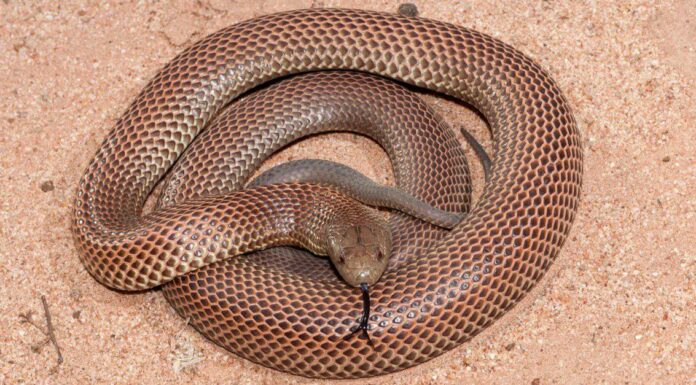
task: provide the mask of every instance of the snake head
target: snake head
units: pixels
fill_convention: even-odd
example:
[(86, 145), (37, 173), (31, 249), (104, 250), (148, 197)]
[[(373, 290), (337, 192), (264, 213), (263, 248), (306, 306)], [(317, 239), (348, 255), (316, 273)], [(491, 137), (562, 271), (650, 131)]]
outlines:
[(391, 251), (391, 234), (388, 226), (385, 222), (379, 221), (375, 223), (361, 224), (345, 224), (333, 226), (328, 230), (328, 255), (341, 276), (351, 286), (358, 287), (362, 284), (372, 285), (377, 282), (386, 269)]

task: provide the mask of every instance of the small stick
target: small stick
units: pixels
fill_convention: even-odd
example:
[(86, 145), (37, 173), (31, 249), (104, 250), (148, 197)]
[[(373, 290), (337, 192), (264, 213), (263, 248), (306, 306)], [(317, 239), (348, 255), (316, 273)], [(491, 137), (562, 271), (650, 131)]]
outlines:
[(47, 326), (48, 332), (48, 336), (55, 348), (57, 355), (57, 366), (60, 366), (63, 362), (63, 357), (56, 339), (52, 322), (51, 316), (49, 310), (48, 304), (46, 298), (42, 294), (41, 299), (45, 315)]
[(20, 313), (19, 316), (21, 320), (20, 322), (27, 323), (31, 325), (38, 330), (43, 334), (48, 337), (48, 332), (40, 325), (35, 322), (34, 323), (33, 316), (34, 312), (32, 311), (28, 311), (24, 313)]

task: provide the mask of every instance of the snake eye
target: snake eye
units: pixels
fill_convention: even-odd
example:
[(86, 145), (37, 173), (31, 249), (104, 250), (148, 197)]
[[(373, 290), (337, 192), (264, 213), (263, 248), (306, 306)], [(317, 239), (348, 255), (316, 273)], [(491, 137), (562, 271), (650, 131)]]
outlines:
[(380, 261), (384, 259), (384, 255), (381, 250), (379, 250), (377, 255), (377, 259), (380, 260)]
[(341, 255), (338, 260), (339, 264), (345, 264), (346, 261), (344, 256), (342, 255)]

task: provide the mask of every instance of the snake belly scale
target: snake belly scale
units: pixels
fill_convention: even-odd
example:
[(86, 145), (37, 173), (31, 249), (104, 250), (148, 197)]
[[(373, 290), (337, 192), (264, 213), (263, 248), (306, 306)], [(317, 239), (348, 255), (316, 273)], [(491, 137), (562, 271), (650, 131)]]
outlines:
[[(582, 152), (576, 122), (558, 86), (538, 65), (515, 49), (487, 35), (442, 22), (367, 11), (327, 9), (310, 9), (264, 16), (228, 27), (207, 37), (182, 52), (154, 77), (122, 116), (95, 155), (78, 187), (72, 230), (79, 255), (91, 275), (110, 287), (132, 291), (164, 284), (164, 293), (180, 314), (190, 317), (194, 326), (216, 342), (253, 361), (280, 370), (311, 377), (354, 378), (393, 372), (431, 359), (467, 341), (510, 309), (540, 280), (560, 251), (577, 212), (582, 178)], [(316, 261), (293, 249), (256, 258), (226, 258), (223, 217), (246, 225), (258, 215), (254, 205), (269, 198), (252, 189), (237, 203), (215, 196), (176, 202), (176, 192), (166, 208), (141, 216), (144, 200), (203, 128), (234, 98), (268, 81), (293, 74), (328, 69), (365, 71), (451, 96), (477, 108), (489, 123), (494, 141), (491, 174), (478, 203), (458, 226), (448, 232), (397, 214), (392, 220), (396, 257), (372, 291), (371, 346), (363, 339), (342, 339), (359, 313), (359, 294), (337, 279), (323, 261)], [(453, 177), (435, 162), (400, 168), (401, 159), (393, 157), (397, 187), (443, 210), (462, 213), (468, 206), (465, 165)], [(266, 193), (302, 196), (304, 186), (292, 184), (260, 189)], [(438, 146), (458, 145), (453, 138), (440, 133)], [(427, 242), (410, 241), (421, 231), (432, 236)], [(458, 184), (446, 194), (435, 193), (436, 187)], [(256, 234), (249, 227), (241, 237), (252, 242)], [(420, 150), (420, 144), (407, 135), (403, 141)], [(176, 242), (195, 238), (195, 246), (190, 248)], [(267, 136), (247, 145), (271, 141)], [(251, 156), (246, 162), (257, 164), (261, 161)], [(389, 142), (384, 136), (375, 138), (383, 144)], [(263, 222), (254, 231), (263, 231)]]

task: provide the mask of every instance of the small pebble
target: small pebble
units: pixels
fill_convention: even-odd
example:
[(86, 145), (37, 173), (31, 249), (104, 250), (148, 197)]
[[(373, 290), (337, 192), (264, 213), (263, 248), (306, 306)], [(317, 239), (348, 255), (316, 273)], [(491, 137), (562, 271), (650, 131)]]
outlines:
[(403, 16), (412, 17), (416, 17), (419, 13), (418, 9), (416, 5), (412, 3), (404, 3), (400, 5), (398, 9), (398, 13)]
[(53, 182), (49, 180), (41, 183), (40, 188), (43, 192), (50, 192), (54, 190), (55, 188)]

